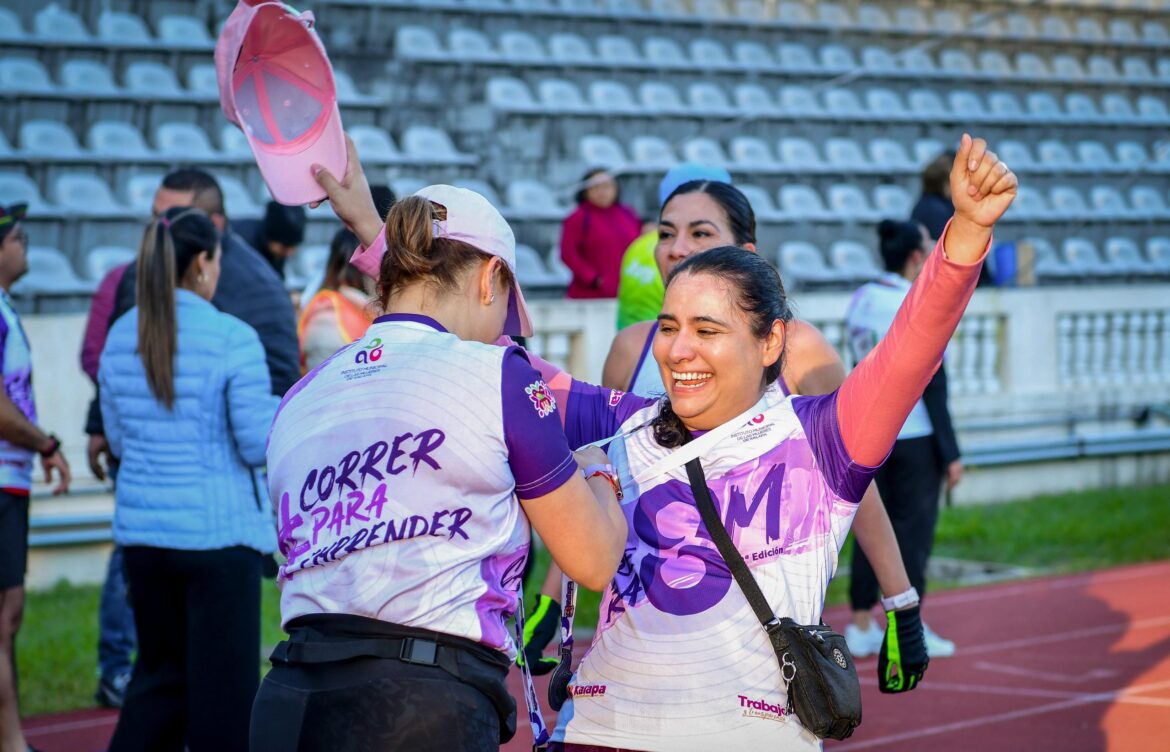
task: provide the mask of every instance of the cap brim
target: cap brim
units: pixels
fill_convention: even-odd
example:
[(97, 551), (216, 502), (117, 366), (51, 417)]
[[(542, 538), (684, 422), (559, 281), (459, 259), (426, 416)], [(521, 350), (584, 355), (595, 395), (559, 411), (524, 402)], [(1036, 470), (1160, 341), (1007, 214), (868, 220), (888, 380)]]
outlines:
[(290, 206), (301, 205), (325, 199), (327, 195), (314, 176), (311, 169), (314, 164), (323, 166), (339, 180), (344, 176), (347, 166), (347, 152), (344, 133), (337, 105), (334, 101), (327, 121), (316, 140), (300, 151), (293, 153), (282, 153), (272, 150), (270, 146), (253, 138), (247, 129), (243, 130), (261, 173), (274, 199), (279, 203)]
[(508, 313), (505, 323), (503, 334), (511, 336), (518, 336), (529, 337), (533, 335), (533, 329), (523, 294), (518, 282), (513, 287), (508, 306)]

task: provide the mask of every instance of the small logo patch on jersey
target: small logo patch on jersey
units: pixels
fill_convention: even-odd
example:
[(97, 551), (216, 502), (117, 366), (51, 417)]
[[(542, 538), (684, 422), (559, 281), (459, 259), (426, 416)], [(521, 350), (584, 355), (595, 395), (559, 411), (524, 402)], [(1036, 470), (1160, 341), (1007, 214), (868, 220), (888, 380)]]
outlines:
[(543, 380), (539, 380), (524, 389), (536, 410), (539, 417), (544, 418), (553, 412), (556, 408), (556, 404), (551, 392)]
[(355, 363), (362, 364), (376, 362), (381, 359), (383, 352), (383, 344), (381, 338), (375, 338), (357, 352), (355, 356)]
[(612, 408), (617, 406), (621, 401), (625, 395), (625, 392), (617, 390), (611, 390), (608, 405)]

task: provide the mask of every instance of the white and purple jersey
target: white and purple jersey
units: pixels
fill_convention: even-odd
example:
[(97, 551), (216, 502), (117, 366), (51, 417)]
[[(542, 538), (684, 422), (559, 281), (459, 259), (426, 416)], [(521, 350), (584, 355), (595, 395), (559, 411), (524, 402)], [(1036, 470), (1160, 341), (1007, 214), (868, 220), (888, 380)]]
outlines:
[[(658, 445), (646, 424), (660, 409), (654, 401), (573, 382), (566, 409), (566, 434), (575, 446), (620, 433), (607, 451), (622, 481), (629, 534), (622, 564), (602, 600), (597, 633), (571, 684), (571, 700), (560, 713), (554, 739), (573, 743), (644, 750), (707, 750), (719, 748), (820, 749), (820, 741), (785, 711), (786, 697), (773, 647), (702, 524), (683, 465), (679, 465), (639, 487), (633, 479), (673, 450)], [(824, 595), (856, 508), (876, 469), (853, 463), (844, 447), (837, 420), (837, 393), (814, 397), (784, 397), (774, 388), (765, 394), (762, 412), (738, 430), (704, 451), (702, 461), (712, 496), (727, 529), (776, 614), (813, 624), (821, 617)]]
[[(7, 292), (0, 289), (0, 371), (3, 375), (4, 390), (7, 396), (29, 421), (36, 425), (36, 411), (32, 386), (32, 362), (29, 342)], [(0, 489), (27, 492), (31, 487), (35, 452), (0, 438)]]
[(309, 613), (352, 614), (459, 636), (516, 655), (504, 620), (516, 610), (518, 589), (529, 548), (529, 525), (517, 499), (534, 499), (558, 489), (577, 471), (552, 394), (520, 350), (461, 340), (427, 317), (398, 314), (377, 318), (364, 335), (310, 372), (287, 394), (271, 429), (267, 454), (270, 491), (277, 508), (279, 545), (287, 560), (280, 571), (282, 624)]
[[(858, 362), (868, 354), (887, 333), (901, 305), (911, 288), (911, 282), (900, 275), (886, 272), (876, 281), (865, 284), (854, 293), (847, 308), (846, 323), (850, 346), (854, 362)], [(923, 437), (933, 435), (933, 426), (923, 401), (919, 398), (898, 435), (899, 440)]]

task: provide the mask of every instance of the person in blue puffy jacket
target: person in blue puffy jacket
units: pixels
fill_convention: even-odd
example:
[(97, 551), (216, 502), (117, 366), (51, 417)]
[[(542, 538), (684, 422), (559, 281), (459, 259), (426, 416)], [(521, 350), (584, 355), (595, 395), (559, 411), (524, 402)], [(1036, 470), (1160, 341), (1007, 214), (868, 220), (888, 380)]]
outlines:
[(211, 305), (220, 273), (221, 237), (207, 214), (194, 207), (173, 207), (162, 213), (146, 230), (137, 260), (137, 305), (113, 325), (100, 361), (101, 408), (111, 452), (120, 459), (114, 523), (114, 540), (121, 547), (139, 641), (137, 659), (110, 749), (247, 750), (250, 705), (258, 687), (261, 557), (275, 549), (275, 529), (263, 478), (257, 476), (265, 461), (266, 436), (277, 406), (259, 336), (250, 326)]

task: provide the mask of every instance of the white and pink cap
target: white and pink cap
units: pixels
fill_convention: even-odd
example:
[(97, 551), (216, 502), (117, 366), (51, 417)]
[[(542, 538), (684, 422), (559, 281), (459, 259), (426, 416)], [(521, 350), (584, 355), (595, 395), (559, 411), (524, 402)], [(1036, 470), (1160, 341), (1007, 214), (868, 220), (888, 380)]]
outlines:
[[(442, 237), (463, 242), (487, 254), (499, 257), (511, 272), (515, 281), (503, 333), (510, 336), (531, 336), (533, 331), (525, 300), (516, 275), (516, 245), (513, 231), (497, 209), (480, 193), (449, 185), (439, 184), (425, 187), (414, 194), (446, 209), (446, 220), (434, 220), (433, 231), (434, 237)], [(359, 248), (352, 257), (350, 263), (371, 278), (378, 280), (381, 262), (386, 250), (384, 230), (369, 248)]]
[(314, 18), (311, 12), (300, 13), (284, 3), (240, 0), (221, 32), (215, 51), (221, 106), (226, 117), (243, 130), (274, 200), (287, 205), (302, 205), (327, 197), (309, 169), (315, 164), (323, 165), (337, 176), (345, 173), (347, 154), (331, 65), (321, 42), (313, 28)]

